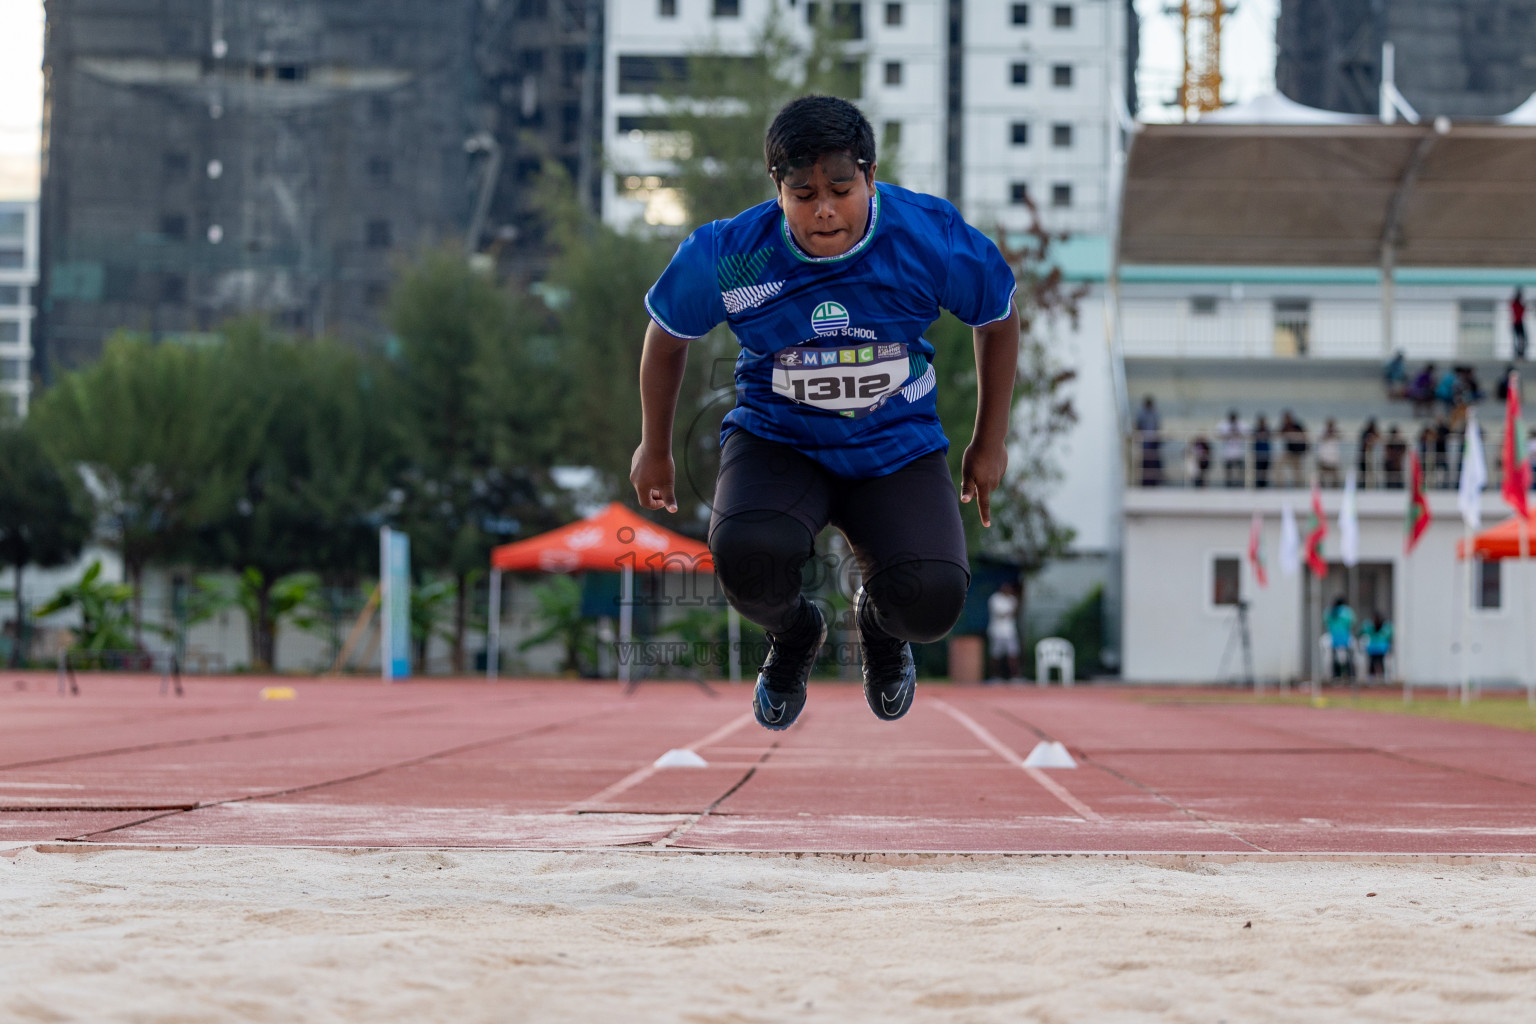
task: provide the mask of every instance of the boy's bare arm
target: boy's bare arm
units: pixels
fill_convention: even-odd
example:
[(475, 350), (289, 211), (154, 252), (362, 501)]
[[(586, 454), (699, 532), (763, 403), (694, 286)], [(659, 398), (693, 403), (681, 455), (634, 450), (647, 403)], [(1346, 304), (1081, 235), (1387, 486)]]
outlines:
[(675, 493), (675, 468), (672, 455), (672, 437), (676, 409), (686, 366), (689, 341), (669, 334), (653, 321), (648, 325), (642, 352), (639, 378), (642, 407), (642, 439), (633, 456), (630, 477), (641, 506), (647, 508), (665, 508), (670, 512), (677, 512)]
[(978, 374), (978, 405), (972, 441), (963, 455), (961, 502), (976, 500), (982, 525), (990, 528), (990, 495), (1000, 485), (1008, 460), (1006, 445), (1019, 350), (1019, 327), (1016, 307), (1011, 306), (1009, 316), (973, 330)]

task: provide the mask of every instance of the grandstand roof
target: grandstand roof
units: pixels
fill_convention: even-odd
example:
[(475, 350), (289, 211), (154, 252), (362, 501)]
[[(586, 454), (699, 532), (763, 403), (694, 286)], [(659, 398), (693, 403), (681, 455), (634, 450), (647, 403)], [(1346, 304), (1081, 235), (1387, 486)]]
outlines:
[(1189, 124), (1147, 124), (1139, 128), (1127, 158), (1118, 255), (1123, 264), (1369, 266), (1381, 264), (1383, 242), (1393, 242), (1396, 266), (1443, 267), (1536, 267), (1536, 125), (1482, 123), (1421, 125), (1309, 123), (1238, 123), (1224, 118)]

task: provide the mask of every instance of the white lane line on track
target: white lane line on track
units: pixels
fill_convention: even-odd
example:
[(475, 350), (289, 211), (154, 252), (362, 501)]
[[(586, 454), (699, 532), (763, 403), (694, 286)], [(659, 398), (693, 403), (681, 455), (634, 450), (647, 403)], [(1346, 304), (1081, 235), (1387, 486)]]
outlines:
[(1025, 766), (1023, 757), (1003, 743), (968, 715), (942, 700), (932, 698), (931, 703), (953, 718), (981, 741), (1011, 764), (1019, 767), (1044, 789), (1084, 819), (1102, 823), (1105, 819), (1040, 769)]
[[(593, 809), (642, 783), (661, 770), (654, 763), (650, 763), (590, 797), (572, 804), (561, 810), (566, 813)], [(747, 713), (682, 748), (697, 753), (699, 749), (712, 746), (753, 721), (753, 714)]]

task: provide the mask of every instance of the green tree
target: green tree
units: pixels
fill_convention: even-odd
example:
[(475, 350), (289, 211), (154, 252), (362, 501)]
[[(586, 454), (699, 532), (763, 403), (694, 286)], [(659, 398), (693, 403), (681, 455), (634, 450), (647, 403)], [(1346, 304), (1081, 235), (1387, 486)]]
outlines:
[(76, 583), (65, 586), (48, 602), (34, 612), (38, 618), (47, 617), (72, 608), (78, 608), (81, 616), (81, 626), (72, 645), (73, 650), (97, 654), (108, 651), (121, 651), (136, 647), (134, 639), (129, 635), (130, 623), (129, 607), (134, 592), (128, 584), (107, 582), (101, 579), (102, 565), (98, 559), (92, 562)]
[(348, 583), (375, 563), (378, 526), (387, 498), (389, 473), (396, 459), (395, 436), (387, 425), (388, 398), (380, 392), (377, 369), (356, 352), (328, 340), (296, 340), (273, 334), (257, 321), (244, 321), (227, 326), (225, 343), (208, 354), (214, 373), (237, 383), (222, 414), (240, 426), (228, 435), (223, 466), (236, 480), (220, 504), (205, 503), (183, 555), (204, 565), (232, 568), (239, 574), (242, 606), (248, 611), (253, 667), (269, 670), (274, 664), (276, 636), (298, 574), (317, 572)]
[(542, 627), (539, 632), (521, 642), (518, 649), (524, 651), (549, 641), (558, 641), (562, 649), (561, 672), (581, 673), (588, 666), (595, 665), (597, 656), (596, 643), (590, 624), (581, 614), (581, 587), (572, 577), (559, 575), (533, 588), (532, 593), (537, 606), (536, 617)]
[(218, 375), (210, 349), (158, 344), (121, 335), (109, 342), (99, 362), (65, 376), (34, 402), (30, 417), (34, 431), (56, 463), (78, 469), (107, 538), (121, 553), (132, 594), (134, 640), (142, 635), (142, 576), (148, 562), (180, 553), (193, 525), (233, 502), (252, 439), (248, 424), (231, 412), (241, 381)]
[(20, 666), (25, 659), (26, 621), (22, 584), (24, 569), (30, 565), (49, 567), (65, 564), (77, 557), (90, 532), (90, 524), (78, 486), (58, 471), (30, 430), (18, 424), (0, 426), (0, 563), (14, 569), (16, 641), (11, 652), (11, 666)]
[(271, 671), (276, 664), (277, 636), (283, 624), (290, 624), (307, 631), (315, 631), (329, 625), (321, 607), (321, 584), (319, 576), (310, 572), (296, 572), (274, 579), (267, 578), (259, 568), (247, 567), (232, 579), (204, 575), (197, 579), (189, 605), (188, 624), (205, 621), (230, 608), (238, 608), (245, 614), (252, 669), (259, 672)]
[(548, 473), (558, 456), (561, 437), (559, 410), (580, 358), (549, 340), (532, 308), (474, 269), (456, 251), (429, 252), (401, 278), (392, 298), (390, 319), (400, 347), (392, 368), (404, 469), (394, 479), (399, 498), (390, 517), (411, 535), (413, 560), (420, 571), (442, 571), (454, 580), (453, 669), (463, 672), (469, 600), (474, 574), (486, 565), (489, 549), (513, 527), (537, 532), (559, 523), (563, 509), (545, 499), (553, 492)]
[[(1083, 290), (1069, 287), (1052, 257), (1052, 248), (1067, 236), (1045, 231), (1034, 215), (1031, 226), (1014, 247), (1005, 240), (1000, 246), (1019, 283), (1015, 298), (1021, 320), (1020, 350), (1008, 444), (1009, 465), (1000, 488), (991, 497), (993, 528), (983, 531), (975, 514), (964, 516), (968, 549), (1019, 564), (1026, 579), (1068, 550), (1074, 532), (1051, 515), (1045, 499), (1051, 485), (1061, 478), (1055, 452), (1062, 437), (1077, 420), (1069, 389), (1076, 372), (1057, 361), (1043, 332), (1057, 322), (1075, 323)], [(925, 335), (935, 348), (933, 364), (938, 376), (937, 401), (940, 418), (951, 440), (969, 438), (974, 421), (978, 394), (972, 331), (946, 312)], [(951, 445), (948, 456), (951, 472), (958, 485), (964, 442)]]

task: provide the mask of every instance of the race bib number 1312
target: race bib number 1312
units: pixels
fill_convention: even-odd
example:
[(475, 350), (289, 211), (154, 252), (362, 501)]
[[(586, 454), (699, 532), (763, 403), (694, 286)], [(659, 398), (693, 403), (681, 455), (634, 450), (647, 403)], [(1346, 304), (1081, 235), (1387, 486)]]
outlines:
[(881, 343), (839, 348), (800, 346), (783, 349), (774, 354), (773, 390), (791, 401), (848, 417), (858, 417), (872, 412), (903, 387), (909, 374), (907, 345), (899, 343)]

